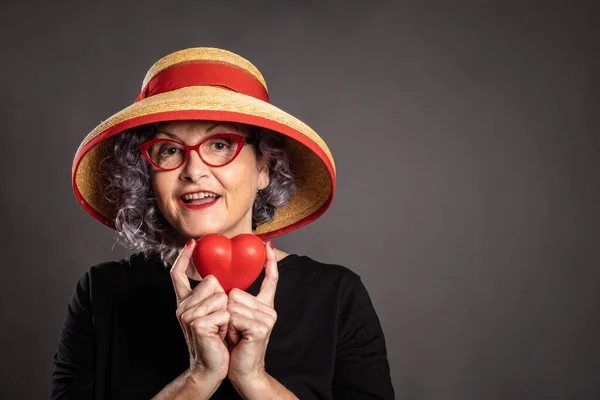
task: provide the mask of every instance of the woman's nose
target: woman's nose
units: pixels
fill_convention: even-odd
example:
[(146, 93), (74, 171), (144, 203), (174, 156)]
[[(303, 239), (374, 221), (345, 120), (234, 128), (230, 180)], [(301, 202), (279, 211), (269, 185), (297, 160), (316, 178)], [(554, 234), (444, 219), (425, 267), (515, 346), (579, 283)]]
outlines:
[(210, 171), (208, 166), (203, 162), (199, 155), (195, 150), (191, 150), (189, 154), (187, 159), (184, 164), (181, 173), (181, 179), (188, 181), (195, 181), (204, 176), (208, 175)]

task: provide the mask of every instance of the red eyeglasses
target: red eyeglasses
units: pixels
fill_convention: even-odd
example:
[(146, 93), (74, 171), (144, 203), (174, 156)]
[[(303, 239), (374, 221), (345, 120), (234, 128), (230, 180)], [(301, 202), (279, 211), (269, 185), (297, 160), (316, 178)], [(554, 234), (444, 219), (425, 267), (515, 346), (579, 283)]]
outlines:
[(147, 160), (155, 167), (164, 171), (168, 171), (176, 169), (182, 166), (187, 160), (191, 150), (195, 150), (206, 165), (213, 167), (222, 167), (232, 162), (238, 155), (245, 144), (249, 144), (247, 137), (238, 134), (228, 133), (223, 133), (208, 137), (196, 145), (190, 146), (178, 141), (171, 139), (153, 139), (143, 143), (139, 148)]

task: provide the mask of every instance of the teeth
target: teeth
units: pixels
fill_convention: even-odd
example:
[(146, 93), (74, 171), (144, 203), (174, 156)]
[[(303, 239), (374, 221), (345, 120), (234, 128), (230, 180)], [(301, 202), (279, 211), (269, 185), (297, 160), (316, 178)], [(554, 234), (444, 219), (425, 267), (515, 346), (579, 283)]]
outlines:
[(202, 192), (196, 192), (198, 193), (193, 193), (187, 194), (182, 196), (182, 199), (189, 200), (199, 199), (203, 199), (207, 197), (211, 197), (215, 198), (220, 197), (217, 195), (212, 193)]

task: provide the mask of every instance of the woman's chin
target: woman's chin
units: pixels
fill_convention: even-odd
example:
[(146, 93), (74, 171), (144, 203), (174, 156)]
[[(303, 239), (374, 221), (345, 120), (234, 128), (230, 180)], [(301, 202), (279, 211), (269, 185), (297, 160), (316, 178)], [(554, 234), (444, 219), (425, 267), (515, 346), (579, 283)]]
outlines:
[(209, 223), (206, 221), (190, 221), (186, 220), (185, 223), (180, 225), (178, 230), (184, 237), (197, 239), (208, 234), (221, 234), (231, 238), (241, 233), (252, 233), (250, 225), (246, 230), (238, 224), (230, 225), (226, 223), (213, 221)]
[(216, 223), (216, 221), (207, 221), (204, 219), (187, 219), (181, 221), (177, 230), (183, 235), (189, 238), (194, 238), (196, 239), (204, 235), (211, 233), (219, 233), (223, 230), (221, 224), (222, 223)]
[(186, 237), (196, 239), (196, 240), (203, 236), (209, 234), (220, 233), (222, 233), (218, 230), (202, 229), (204, 230), (198, 230), (188, 231), (185, 235)]

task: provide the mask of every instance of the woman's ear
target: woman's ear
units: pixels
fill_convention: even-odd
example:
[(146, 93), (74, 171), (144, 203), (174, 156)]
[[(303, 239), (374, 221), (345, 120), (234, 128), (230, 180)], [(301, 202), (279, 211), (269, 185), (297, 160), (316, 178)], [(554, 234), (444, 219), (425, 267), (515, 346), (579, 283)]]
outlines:
[(270, 179), (269, 168), (266, 162), (263, 162), (259, 161), (258, 164), (259, 177), (258, 181), (259, 183), (259, 187), (261, 190), (266, 188), (269, 184), (270, 183)]
[(263, 189), (267, 187), (270, 181), (269, 175), (270, 175), (269, 167), (267, 157), (261, 156), (257, 158), (256, 163), (259, 176), (258, 178), (259, 188)]

